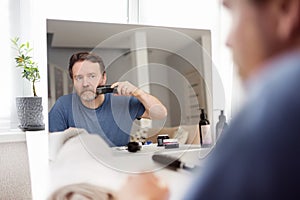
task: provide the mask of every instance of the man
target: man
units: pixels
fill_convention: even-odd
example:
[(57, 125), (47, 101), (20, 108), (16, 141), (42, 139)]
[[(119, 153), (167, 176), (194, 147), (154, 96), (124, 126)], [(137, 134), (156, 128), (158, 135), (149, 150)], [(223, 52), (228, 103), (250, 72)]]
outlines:
[[(300, 182), (300, 130), (299, 126), (300, 114), (300, 94), (299, 90), (300, 82), (300, 0), (223, 0), (223, 4), (232, 12), (233, 24), (227, 43), (232, 50), (234, 60), (238, 67), (240, 75), (248, 92), (248, 97), (244, 106), (231, 122), (229, 128), (224, 133), (207, 161), (206, 166), (191, 184), (184, 199), (207, 199), (211, 200), (220, 199), (240, 199), (244, 200), (263, 199), (300, 199), (300, 192), (299, 188)], [(128, 197), (128, 185), (133, 184), (146, 187), (150, 187), (146, 180), (136, 176), (134, 181), (128, 181), (126, 191), (122, 190), (122, 195)], [(143, 196), (147, 196), (145, 190)]]
[(128, 82), (116, 82), (111, 85), (112, 88), (117, 87), (117, 94), (110, 93), (97, 95), (96, 90), (97, 86), (102, 86), (106, 84), (106, 76), (105, 67), (101, 58), (94, 54), (87, 52), (80, 52), (70, 56), (69, 67), (69, 73), (74, 85), (76, 93), (62, 96), (56, 102), (49, 113), (49, 132), (63, 131), (71, 127), (84, 128), (90, 133), (94, 133), (98, 134), (111, 146), (125, 146), (129, 141), (132, 124), (135, 119), (145, 118), (150, 119), (162, 119), (166, 117), (167, 111), (163, 104), (156, 98), (140, 89)]

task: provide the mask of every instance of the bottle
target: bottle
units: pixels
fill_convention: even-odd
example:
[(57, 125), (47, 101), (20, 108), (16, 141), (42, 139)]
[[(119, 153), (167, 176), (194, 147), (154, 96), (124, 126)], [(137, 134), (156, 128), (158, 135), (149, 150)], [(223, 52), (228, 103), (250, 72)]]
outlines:
[(210, 147), (212, 144), (212, 136), (210, 130), (210, 123), (205, 112), (204, 113), (204, 109), (201, 109), (199, 125), (200, 141), (201, 148), (202, 147)]
[(222, 133), (228, 126), (227, 122), (226, 121), (226, 115), (225, 117), (224, 112), (222, 109), (221, 112), (219, 116), (219, 120), (216, 125), (216, 139), (218, 139)]

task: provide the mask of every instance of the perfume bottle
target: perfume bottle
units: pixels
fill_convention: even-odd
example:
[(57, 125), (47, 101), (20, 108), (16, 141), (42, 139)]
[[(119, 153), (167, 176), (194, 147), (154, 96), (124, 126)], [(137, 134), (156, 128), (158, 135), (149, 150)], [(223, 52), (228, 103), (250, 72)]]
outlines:
[(206, 148), (206, 147), (210, 147), (212, 144), (212, 137), (210, 129), (210, 123), (208, 119), (207, 120), (207, 115), (204, 110), (205, 109), (201, 109), (199, 125), (200, 141), (201, 147)]
[(219, 116), (219, 120), (216, 125), (216, 139), (218, 139), (222, 133), (228, 126), (227, 122), (226, 121), (226, 115), (225, 117), (224, 112), (222, 109), (221, 112)]

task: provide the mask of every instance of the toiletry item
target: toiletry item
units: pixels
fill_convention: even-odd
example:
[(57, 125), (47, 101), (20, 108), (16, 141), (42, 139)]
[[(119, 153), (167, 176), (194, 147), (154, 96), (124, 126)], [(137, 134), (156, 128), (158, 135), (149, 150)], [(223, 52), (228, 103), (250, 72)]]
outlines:
[(138, 151), (141, 150), (142, 147), (141, 144), (137, 143), (139, 142), (131, 141), (133, 142), (129, 142), (127, 145), (127, 149), (129, 152), (133, 152), (133, 153)]
[(175, 138), (171, 139), (165, 139), (163, 140), (163, 144), (165, 147), (165, 149), (178, 148), (179, 148), (179, 144), (177, 139)]
[(168, 134), (161, 134), (157, 136), (157, 146), (164, 146), (163, 142), (165, 138), (166, 139), (170, 139), (169, 138)]
[(225, 117), (224, 112), (222, 109), (221, 112), (219, 116), (219, 120), (216, 125), (216, 139), (218, 139), (222, 133), (228, 126), (227, 122), (226, 121), (226, 115)]
[(210, 129), (210, 123), (204, 110), (205, 109), (201, 109), (199, 125), (200, 141), (201, 147), (206, 148), (206, 147), (210, 147), (212, 144), (212, 137)]

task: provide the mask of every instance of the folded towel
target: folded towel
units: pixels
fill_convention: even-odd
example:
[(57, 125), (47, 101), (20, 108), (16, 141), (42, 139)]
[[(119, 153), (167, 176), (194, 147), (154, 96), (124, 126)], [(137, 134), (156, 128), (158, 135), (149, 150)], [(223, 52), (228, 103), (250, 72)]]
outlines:
[(88, 132), (84, 129), (76, 128), (70, 128), (60, 132), (55, 132), (49, 133), (49, 137), (48, 135), (49, 141), (49, 159), (50, 161), (54, 161), (58, 152), (65, 142), (69, 139), (73, 137), (83, 133), (87, 133)]
[(109, 189), (90, 184), (86, 183), (78, 183), (76, 184), (71, 184), (60, 188), (53, 193), (48, 199), (49, 200), (115, 200), (116, 196), (113, 191), (109, 190)]
[[(103, 139), (98, 134), (90, 134), (83, 131), (78, 135), (76, 135), (65, 140), (63, 144), (63, 138), (56, 138), (62, 145), (59, 149), (55, 158), (49, 165), (49, 179), (46, 194), (49, 199), (57, 200), (59, 199), (63, 200), (76, 199), (77, 197), (80, 199), (87, 199), (86, 197), (82, 197), (85, 191), (89, 194), (94, 195), (98, 195), (97, 191), (109, 191), (103, 188), (108, 188), (113, 191), (117, 191), (125, 181), (126, 173), (121, 173), (113, 168), (111, 167), (110, 160), (114, 158), (111, 149)], [(107, 199), (105, 198), (93, 198), (96, 199)], [(64, 195), (69, 197), (63, 198)], [(57, 141), (56, 145), (58, 146)]]

